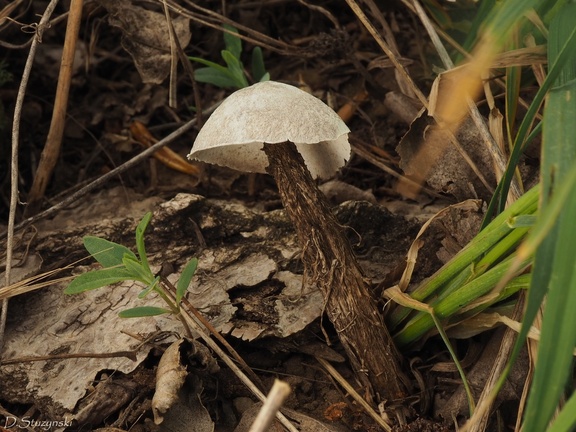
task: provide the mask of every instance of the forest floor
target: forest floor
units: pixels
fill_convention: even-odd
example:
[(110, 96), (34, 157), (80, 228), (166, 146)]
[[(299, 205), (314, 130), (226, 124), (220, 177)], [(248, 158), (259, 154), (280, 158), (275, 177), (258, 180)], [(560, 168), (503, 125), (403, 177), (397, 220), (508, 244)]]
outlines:
[[(181, 62), (173, 86), (177, 104), (169, 106), (169, 50), (162, 2), (87, 1), (83, 7), (60, 149), (45, 192), (30, 203), (30, 194), (51, 126), (66, 34), (66, 1), (58, 5), (37, 49), (20, 118), (14, 119), (14, 107), (29, 51), (32, 26), (46, 10), (48, 1), (0, 3), (11, 21), (0, 17), (0, 40), (12, 44), (0, 52), (1, 95), (0, 118), (0, 224), (7, 226), (10, 203), (12, 121), (19, 121), (19, 202), (16, 209), (15, 266), (12, 282), (68, 266), (53, 277), (63, 277), (94, 268), (81, 244), (83, 235), (101, 236), (133, 249), (135, 226), (148, 210), (154, 214), (146, 239), (153, 270), (174, 276), (189, 258), (199, 257), (197, 307), (207, 315), (262, 382), (265, 392), (276, 378), (287, 381), (293, 389), (284, 413), (303, 431), (383, 430), (319, 362), (318, 357), (333, 361), (341, 375), (385, 417), (403, 407), (408, 419), (390, 418), (395, 431), (448, 431), (468, 416), (468, 407), (459, 376), (440, 337), (431, 333), (416, 344), (401, 348), (402, 364), (412, 388), (403, 400), (381, 401), (357, 380), (324, 310), (321, 298), (288, 306), (284, 316), (273, 303), (293, 283), (295, 302), (303, 281), (295, 233), (283, 210), (273, 179), (265, 174), (253, 175), (193, 162), (188, 166), (171, 154), (167, 163), (149, 157), (83, 193), (64, 208), (42, 216), (44, 212), (111, 172), (192, 119), (198, 123), (169, 143), (170, 150), (185, 160), (204, 117), (196, 115), (224, 99), (234, 90), (198, 82), (196, 89)], [(407, 197), (398, 186), (410, 158), (397, 149), (401, 141), (422, 141), (427, 125), (418, 115), (420, 106), (376, 41), (345, 2), (321, 1), (314, 6), (300, 1), (229, 1), (177, 2), (183, 10), (171, 12), (185, 54), (222, 64), (223, 34), (219, 28), (223, 16), (232, 21), (244, 37), (241, 56), (248, 83), (253, 83), (252, 51), (261, 45), (265, 68), (273, 80), (295, 85), (325, 101), (347, 121), (353, 153), (345, 167), (322, 187), (353, 245), (381, 312), (390, 307), (382, 291), (398, 283), (406, 264), (406, 255), (423, 224), (441, 210), (453, 205), (424, 232), (410, 287), (432, 274), (478, 232), (489, 193), (462, 158), (446, 155), (419, 192)], [(160, 355), (182, 330), (174, 319), (118, 320), (116, 314), (133, 300), (104, 298), (106, 289), (76, 297), (63, 297), (67, 281), (10, 299), (0, 374), (0, 430), (10, 430), (17, 422), (27, 430), (150, 430), (247, 431), (258, 407), (253, 395), (220, 358), (216, 369), (190, 375), (182, 424), (155, 425), (151, 406)], [(399, 2), (385, 2), (365, 11), (397, 51), (412, 80), (427, 95), (440, 63), (416, 17)], [(503, 334), (491, 331), (453, 341), (475, 392), (480, 392)], [(493, 430), (514, 420), (525, 371), (519, 366), (493, 417)], [(131, 351), (148, 344), (134, 359), (112, 359), (56, 358), (57, 354)], [(141, 48), (163, 37), (164, 51), (152, 53)], [(482, 168), (491, 164), (480, 155), (473, 155), (491, 185), (495, 176)], [(186, 360), (207, 367), (199, 349)], [(533, 177), (535, 161), (527, 160), (525, 174)], [(287, 327), (290, 317), (301, 322), (296, 328)]]

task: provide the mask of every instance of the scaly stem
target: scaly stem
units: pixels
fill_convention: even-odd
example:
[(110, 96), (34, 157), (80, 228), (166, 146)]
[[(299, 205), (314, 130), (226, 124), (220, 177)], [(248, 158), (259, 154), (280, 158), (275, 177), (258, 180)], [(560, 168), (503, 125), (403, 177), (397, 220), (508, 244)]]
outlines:
[(279, 144), (264, 144), (264, 150), (269, 160), (268, 172), (274, 177), (285, 209), (295, 227), (302, 250), (302, 258), (307, 276), (322, 290), (325, 301), (325, 309), (336, 330), (359, 380), (366, 385), (371, 385), (380, 396), (389, 401), (405, 396), (406, 382), (399, 366), (400, 358), (376, 304), (369, 291), (362, 271), (354, 255), (350, 244), (332, 212), (324, 195), (319, 191), (294, 144), (289, 142)]

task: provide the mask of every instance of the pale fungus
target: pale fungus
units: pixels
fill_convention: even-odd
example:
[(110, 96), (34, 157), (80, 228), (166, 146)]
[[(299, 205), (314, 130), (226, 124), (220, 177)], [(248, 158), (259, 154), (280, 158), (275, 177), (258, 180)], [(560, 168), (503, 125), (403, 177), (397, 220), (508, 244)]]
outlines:
[(227, 98), (214, 112), (198, 134), (189, 158), (224, 166), (245, 172), (266, 172), (274, 177), (285, 209), (296, 229), (302, 251), (302, 259), (308, 276), (323, 292), (328, 316), (333, 323), (359, 379), (389, 400), (401, 397), (405, 391), (399, 364), (399, 357), (387, 330), (342, 226), (337, 221), (325, 197), (316, 186), (313, 178), (329, 178), (350, 158), (349, 129), (334, 111), (317, 98), (295, 87), (276, 82), (266, 81), (237, 91)]
[(212, 114), (198, 134), (189, 157), (194, 159), (235, 169), (244, 172), (267, 173), (268, 158), (263, 151), (264, 143), (277, 144), (289, 141), (295, 144), (313, 178), (328, 178), (334, 175), (350, 157), (350, 146), (348, 140), (349, 129), (336, 113), (319, 99), (293, 86), (271, 81), (266, 81), (237, 91), (228, 97)]

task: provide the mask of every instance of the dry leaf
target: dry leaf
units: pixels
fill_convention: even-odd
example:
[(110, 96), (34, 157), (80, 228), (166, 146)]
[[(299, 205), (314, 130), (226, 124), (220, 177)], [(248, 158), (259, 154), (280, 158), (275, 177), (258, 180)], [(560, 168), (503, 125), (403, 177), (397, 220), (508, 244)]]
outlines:
[[(154, 416), (154, 423), (163, 425), (163, 430), (184, 430), (188, 431), (191, 429), (181, 429), (176, 422), (169, 427), (164, 423), (164, 418), (173, 409), (177, 411), (177, 415), (168, 415), (172, 423), (177, 419), (181, 419), (193, 410), (194, 423), (206, 425), (206, 415), (209, 423), (211, 423), (210, 417), (200, 402), (200, 396), (202, 389), (202, 380), (200, 376), (202, 372), (215, 373), (218, 369), (218, 365), (205, 346), (196, 341), (185, 339), (181, 339), (170, 345), (163, 355), (159, 363), (156, 375), (156, 390), (152, 402), (152, 409)], [(189, 374), (195, 374), (194, 385), (183, 388)], [(203, 428), (194, 430), (203, 431), (208, 429)]]
[[(169, 74), (171, 61), (168, 24), (164, 13), (147, 10), (141, 7), (133, 5), (129, 0), (101, 0), (100, 2), (109, 12), (109, 24), (122, 30), (122, 46), (131, 56), (144, 83), (160, 84)], [(189, 26), (189, 20), (180, 15), (172, 20), (175, 33), (183, 49), (189, 44), (191, 37)]]

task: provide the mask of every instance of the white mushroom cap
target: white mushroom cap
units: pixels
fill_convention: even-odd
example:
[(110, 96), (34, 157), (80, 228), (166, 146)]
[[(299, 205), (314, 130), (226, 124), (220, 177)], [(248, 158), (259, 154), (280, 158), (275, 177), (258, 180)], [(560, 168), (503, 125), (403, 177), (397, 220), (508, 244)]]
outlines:
[(271, 81), (265, 81), (237, 91), (228, 97), (212, 114), (198, 134), (188, 158), (228, 167), (245, 172), (256, 172), (265, 173), (268, 161), (263, 149), (263, 142), (272, 144), (290, 141), (296, 145), (313, 177), (327, 178), (333, 175), (349, 159), (351, 150), (348, 140), (349, 129), (336, 113), (319, 99), (293, 86)]

